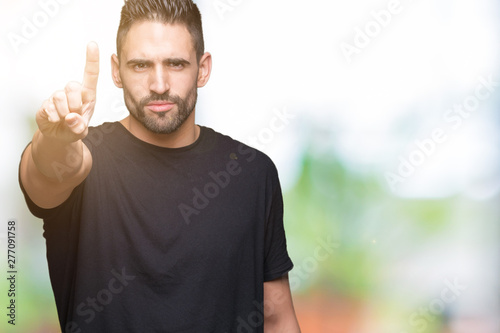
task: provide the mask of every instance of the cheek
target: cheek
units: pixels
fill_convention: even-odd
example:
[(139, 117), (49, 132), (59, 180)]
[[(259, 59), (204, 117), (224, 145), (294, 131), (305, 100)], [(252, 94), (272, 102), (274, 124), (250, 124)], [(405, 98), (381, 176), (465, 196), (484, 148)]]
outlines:
[(179, 77), (175, 84), (171, 85), (172, 91), (172, 93), (175, 93), (180, 96), (187, 97), (192, 91), (192, 90), (197, 88), (198, 82), (197, 73), (193, 73), (189, 72), (191, 73), (183, 73), (183, 75)]
[(123, 89), (128, 97), (129, 98), (135, 101), (139, 101), (143, 98), (149, 95), (149, 90), (145, 80), (141, 80), (144, 82), (140, 82), (142, 81), (137, 79), (131, 80), (128, 78), (122, 78), (122, 81)]

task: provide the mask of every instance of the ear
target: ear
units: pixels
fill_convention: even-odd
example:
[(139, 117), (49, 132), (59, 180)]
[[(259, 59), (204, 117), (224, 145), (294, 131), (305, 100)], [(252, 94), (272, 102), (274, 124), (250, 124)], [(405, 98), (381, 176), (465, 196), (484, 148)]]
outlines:
[(116, 54), (113, 54), (111, 57), (112, 77), (113, 80), (115, 84), (118, 88), (123, 88), (123, 87), (120, 75), (119, 66), (119, 60)]
[(198, 77), (197, 86), (199, 88), (205, 86), (209, 79), (211, 74), (212, 66), (212, 58), (211, 54), (207, 52), (207, 53), (204, 54), (200, 60), (199, 65)]

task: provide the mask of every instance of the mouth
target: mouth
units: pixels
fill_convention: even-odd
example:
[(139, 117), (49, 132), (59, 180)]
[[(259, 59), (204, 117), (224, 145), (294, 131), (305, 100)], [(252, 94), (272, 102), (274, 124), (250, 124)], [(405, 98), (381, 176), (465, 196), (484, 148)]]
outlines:
[(173, 103), (165, 101), (154, 101), (147, 104), (146, 107), (148, 109), (151, 111), (156, 112), (166, 112), (171, 110), (175, 105), (175, 103)]

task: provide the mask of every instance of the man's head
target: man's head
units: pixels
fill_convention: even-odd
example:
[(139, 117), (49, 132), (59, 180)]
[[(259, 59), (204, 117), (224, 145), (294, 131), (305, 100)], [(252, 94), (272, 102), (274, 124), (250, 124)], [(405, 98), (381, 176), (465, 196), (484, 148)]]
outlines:
[(117, 39), (118, 55), (112, 55), (113, 79), (116, 85), (124, 90), (125, 103), (132, 117), (146, 129), (154, 134), (169, 134), (179, 129), (187, 120), (194, 123), (194, 110), (197, 98), (197, 88), (205, 85), (208, 80), (211, 69), (211, 57), (209, 53), (204, 53), (203, 36), (201, 28), (201, 15), (195, 4), (190, 0), (127, 0), (123, 8)]
[(204, 53), (204, 40), (202, 26), (201, 14), (196, 4), (191, 0), (125, 0), (125, 4), (122, 9), (120, 23), (117, 35), (117, 53), (120, 57), (122, 47), (125, 37), (133, 24), (142, 21), (148, 21), (159, 22), (172, 25), (177, 24), (183, 25), (187, 28), (191, 35), (196, 52), (198, 61), (199, 61)]

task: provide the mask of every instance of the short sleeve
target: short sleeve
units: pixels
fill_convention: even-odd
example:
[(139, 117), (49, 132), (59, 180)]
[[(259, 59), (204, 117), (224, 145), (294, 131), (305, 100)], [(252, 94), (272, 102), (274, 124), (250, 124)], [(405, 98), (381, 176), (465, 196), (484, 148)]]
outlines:
[(19, 183), (20, 187), (25, 199), (27, 206), (29, 210), (35, 217), (40, 218), (44, 218), (51, 215), (54, 210), (55, 209), (44, 209), (36, 205), (31, 199), (27, 193), (22, 183), (20, 176), (19, 177)]
[(269, 190), (271, 194), (269, 202), (267, 206), (267, 216), (265, 236), (264, 282), (273, 280), (283, 276), (293, 268), (293, 264), (288, 254), (283, 219), (283, 201), (281, 189), (276, 169), (273, 164), (273, 171), (269, 182), (271, 186)]
[[(29, 210), (34, 216), (39, 218), (43, 218), (50, 215), (54, 210), (52, 209), (44, 209), (36, 205), (31, 199), (27, 193), (25, 189), (21, 180), (21, 173), (20, 171), (21, 163), (19, 164), (18, 175), (18, 181), (22, 192)], [(26, 146), (21, 155), (21, 159), (24, 154), (31, 143)]]
[[(75, 196), (76, 189), (78, 189), (82, 185), (77, 186), (66, 202), (62, 204), (58, 207), (47, 209), (42, 208), (37, 205), (32, 201), (23, 185), (21, 179), (20, 166), (19, 164), (18, 177), (18, 181), (26, 203), (29, 210), (34, 216), (38, 218), (45, 219), (50, 217), (56, 214), (60, 209), (60, 207), (64, 205), (73, 200)], [(24, 150), (23, 153), (24, 155)]]

